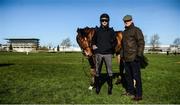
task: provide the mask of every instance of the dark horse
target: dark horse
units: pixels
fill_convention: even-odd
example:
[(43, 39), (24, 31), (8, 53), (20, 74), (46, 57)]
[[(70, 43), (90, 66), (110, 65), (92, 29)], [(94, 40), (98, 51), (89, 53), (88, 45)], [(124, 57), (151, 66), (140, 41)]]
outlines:
[[(84, 27), (86, 28), (79, 28), (77, 29), (77, 33), (78, 33), (76, 37), (77, 42), (82, 50), (83, 55), (86, 56), (91, 67), (90, 73), (91, 75), (91, 87), (94, 83), (94, 77), (96, 73), (95, 72), (95, 65), (94, 54), (92, 48), (92, 43), (91, 45), (92, 37), (94, 36), (96, 29), (94, 28)], [(122, 45), (121, 44), (122, 36), (122, 32), (120, 31), (115, 31), (117, 42), (117, 44), (115, 48), (115, 52), (117, 55), (118, 63), (119, 65), (120, 57), (118, 53), (120, 52), (120, 50)]]

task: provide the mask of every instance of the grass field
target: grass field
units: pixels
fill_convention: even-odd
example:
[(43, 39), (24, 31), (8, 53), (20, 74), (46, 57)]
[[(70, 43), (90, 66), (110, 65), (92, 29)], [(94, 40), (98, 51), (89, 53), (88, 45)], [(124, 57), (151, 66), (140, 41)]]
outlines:
[[(98, 103), (107, 104), (133, 104), (137, 102), (132, 101), (128, 96), (120, 96), (124, 90), (121, 85), (113, 85), (113, 94), (110, 96), (107, 95), (107, 84), (105, 83), (102, 87), (100, 94), (98, 95), (95, 94), (95, 90), (88, 90), (89, 82), (89, 77), (87, 76), (89, 69), (86, 59), (82, 60), (82, 53), (30, 53), (28, 56), (24, 53), (9, 53), (1, 52), (0, 55), (0, 103), (12, 103), (17, 104), (21, 103), (36, 104), (40, 103), (41, 104), (61, 104), (65, 103), (72, 104), (100, 104)], [(149, 60), (149, 65), (146, 69), (142, 70), (143, 94), (143, 100), (137, 103), (159, 104), (180, 104), (180, 55), (178, 56), (155, 55), (151, 55), (146, 55)], [(113, 71), (118, 74), (118, 66), (115, 59), (113, 59)], [(102, 72), (105, 73), (105, 69), (103, 68)], [(113, 81), (115, 82), (115, 78)]]

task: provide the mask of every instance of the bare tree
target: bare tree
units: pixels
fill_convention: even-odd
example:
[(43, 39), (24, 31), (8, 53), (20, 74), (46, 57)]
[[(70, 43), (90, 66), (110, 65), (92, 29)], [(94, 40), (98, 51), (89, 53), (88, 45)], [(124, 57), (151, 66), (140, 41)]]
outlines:
[(156, 50), (154, 49), (159, 46), (159, 40), (160, 38), (158, 34), (155, 34), (151, 36), (150, 44), (152, 45), (152, 50)]
[(173, 44), (177, 46), (180, 45), (180, 38), (176, 38), (173, 43)]
[(39, 50), (48, 51), (48, 46), (39, 46)]
[(147, 35), (144, 35), (145, 44), (149, 43), (148, 42)]
[(51, 43), (48, 44), (48, 48), (50, 51), (53, 46), (53, 44)]
[(67, 38), (63, 40), (60, 45), (64, 48), (67, 48), (71, 46), (71, 42), (69, 38)]

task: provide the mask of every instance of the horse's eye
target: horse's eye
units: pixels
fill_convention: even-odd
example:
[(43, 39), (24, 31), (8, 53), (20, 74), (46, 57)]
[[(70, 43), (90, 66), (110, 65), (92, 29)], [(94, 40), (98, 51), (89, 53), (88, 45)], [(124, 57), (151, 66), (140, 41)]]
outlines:
[(83, 41), (83, 38), (79, 39), (82, 41)]

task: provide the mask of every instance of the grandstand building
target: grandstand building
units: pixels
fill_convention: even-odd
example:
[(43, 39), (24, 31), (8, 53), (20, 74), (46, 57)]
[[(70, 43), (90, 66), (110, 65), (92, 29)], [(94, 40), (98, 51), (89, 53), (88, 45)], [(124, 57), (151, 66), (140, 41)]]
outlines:
[(6, 46), (7, 51), (22, 52), (35, 52), (39, 47), (39, 39), (33, 38), (8, 38), (4, 40), (7, 40), (7, 45), (6, 43), (7, 48)]

